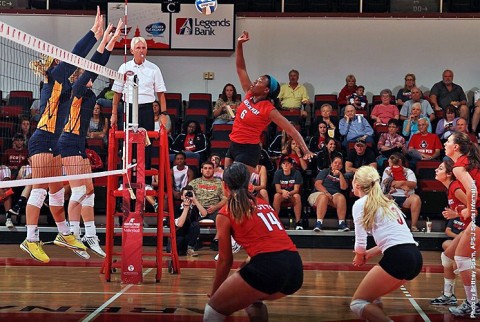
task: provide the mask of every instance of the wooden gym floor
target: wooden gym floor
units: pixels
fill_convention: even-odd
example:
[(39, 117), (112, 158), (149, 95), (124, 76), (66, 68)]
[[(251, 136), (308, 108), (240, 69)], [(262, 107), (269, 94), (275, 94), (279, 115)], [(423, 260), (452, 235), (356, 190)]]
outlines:
[[(97, 322), (118, 321), (202, 321), (203, 311), (214, 273), (214, 252), (206, 248), (201, 249), (197, 258), (180, 257), (181, 275), (170, 275), (164, 267), (161, 282), (155, 283), (155, 269), (144, 269), (144, 282), (140, 285), (127, 285), (120, 283), (120, 273), (113, 273), (111, 282), (106, 282), (100, 271), (102, 260), (92, 254), (91, 260), (82, 260), (70, 251), (53, 245), (46, 245), (45, 250), (52, 260), (48, 265), (36, 263), (19, 249), (18, 245), (1, 245), (0, 250), (0, 321), (66, 321), (93, 321)], [(304, 264), (304, 286), (294, 295), (272, 302), (267, 302), (271, 321), (358, 321), (349, 309), (350, 299), (358, 284), (372, 264), (356, 269), (351, 264), (352, 250), (314, 249), (300, 249)], [(440, 295), (443, 288), (443, 278), (439, 252), (424, 251), (424, 270), (415, 280), (406, 284), (404, 288), (396, 291), (383, 298), (386, 311), (394, 321), (466, 321), (470, 319), (455, 318), (448, 313), (448, 307), (429, 306), (429, 300)], [(226, 321), (247, 321), (245, 312), (238, 312)], [(456, 292), (459, 300), (465, 298), (461, 282), (457, 279)], [(243, 249), (235, 257), (236, 266), (247, 256)]]

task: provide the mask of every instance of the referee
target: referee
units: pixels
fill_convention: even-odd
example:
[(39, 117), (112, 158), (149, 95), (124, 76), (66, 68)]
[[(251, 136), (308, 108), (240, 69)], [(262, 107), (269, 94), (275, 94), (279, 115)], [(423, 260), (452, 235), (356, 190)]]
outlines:
[[(138, 101), (139, 105), (138, 118), (139, 127), (145, 128), (148, 131), (154, 131), (154, 121), (153, 102), (157, 100), (160, 102), (161, 113), (166, 115), (166, 101), (164, 92), (166, 91), (165, 83), (159, 67), (146, 59), (147, 53), (147, 43), (143, 37), (135, 37), (131, 40), (130, 51), (133, 55), (133, 59), (121, 65), (118, 71), (123, 74), (127, 75), (127, 83), (133, 81), (133, 77), (137, 75), (138, 83)], [(125, 82), (115, 81), (112, 87), (114, 94), (112, 105), (112, 115), (110, 121), (112, 127), (117, 125), (117, 117), (119, 103), (123, 94), (126, 95), (126, 101), (129, 105), (131, 115), (131, 109), (133, 101), (133, 90), (132, 86), (125, 86)], [(151, 169), (151, 145), (145, 150), (145, 169)]]

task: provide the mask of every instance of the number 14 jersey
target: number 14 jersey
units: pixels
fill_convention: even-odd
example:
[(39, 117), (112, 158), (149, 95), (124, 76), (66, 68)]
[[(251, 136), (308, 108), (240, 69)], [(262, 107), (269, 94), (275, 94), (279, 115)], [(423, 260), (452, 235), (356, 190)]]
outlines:
[(247, 254), (251, 257), (261, 253), (275, 252), (287, 250), (290, 251), (296, 251), (296, 247), (288, 235), (273, 208), (261, 198), (257, 198), (256, 213), (252, 214), (251, 218), (244, 217), (242, 222), (236, 222), (227, 210), (227, 206), (225, 206), (219, 211), (219, 215), (225, 216), (229, 219), (232, 229), (232, 234), (235, 240), (246, 250)]

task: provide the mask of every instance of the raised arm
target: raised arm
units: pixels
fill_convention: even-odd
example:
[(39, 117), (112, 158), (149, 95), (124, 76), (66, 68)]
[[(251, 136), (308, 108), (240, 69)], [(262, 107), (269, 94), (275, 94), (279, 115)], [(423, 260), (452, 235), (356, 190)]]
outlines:
[(252, 83), (249, 77), (247, 72), (246, 67), (243, 51), (243, 43), (249, 40), (249, 33), (244, 31), (237, 41), (236, 60), (236, 66), (238, 77), (244, 92), (248, 91)]

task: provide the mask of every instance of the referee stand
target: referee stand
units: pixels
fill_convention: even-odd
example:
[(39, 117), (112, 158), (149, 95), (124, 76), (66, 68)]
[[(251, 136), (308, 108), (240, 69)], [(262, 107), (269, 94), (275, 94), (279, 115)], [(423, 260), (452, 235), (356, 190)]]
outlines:
[[(126, 140), (126, 171), (123, 175), (123, 188), (119, 190), (119, 175), (112, 175), (108, 177), (107, 186), (106, 235), (106, 255), (101, 271), (105, 276), (105, 281), (111, 281), (111, 274), (116, 268), (121, 268), (121, 282), (127, 284), (138, 284), (143, 282), (143, 268), (157, 268), (155, 281), (160, 282), (162, 274), (163, 260), (164, 256), (170, 257), (169, 269), (170, 273), (180, 273), (175, 230), (171, 172), (170, 167), (167, 130), (162, 123), (160, 132), (130, 129), (126, 132), (113, 129), (109, 131), (108, 170), (116, 170), (119, 162), (120, 141)], [(150, 139), (159, 139), (159, 169), (145, 170), (145, 146), (150, 144)], [(143, 236), (157, 236), (155, 253), (143, 253)], [(157, 213), (145, 213), (145, 199), (148, 195), (157, 197), (158, 204)], [(145, 190), (145, 176), (159, 175), (158, 190)], [(146, 232), (143, 228), (143, 220), (145, 216), (157, 217), (157, 227), (149, 229), (154, 232)], [(121, 238), (121, 252), (114, 252), (114, 240)], [(167, 237), (171, 246), (171, 252), (164, 251), (163, 238)], [(115, 228), (115, 217), (123, 217), (121, 230)], [(122, 211), (116, 211), (116, 197), (122, 197)], [(164, 218), (168, 218), (169, 228), (163, 228)], [(167, 212), (163, 211), (165, 204), (165, 192), (167, 196)], [(155, 260), (147, 260), (143, 257), (155, 257)], [(136, 152), (136, 156), (132, 157), (132, 152)]]

